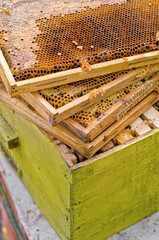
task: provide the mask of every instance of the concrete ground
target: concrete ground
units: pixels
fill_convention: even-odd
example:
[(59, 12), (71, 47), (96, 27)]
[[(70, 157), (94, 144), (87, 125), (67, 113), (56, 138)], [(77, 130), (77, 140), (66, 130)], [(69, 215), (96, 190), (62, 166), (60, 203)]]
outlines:
[(159, 211), (151, 216), (124, 230), (110, 238), (107, 240), (159, 240)]

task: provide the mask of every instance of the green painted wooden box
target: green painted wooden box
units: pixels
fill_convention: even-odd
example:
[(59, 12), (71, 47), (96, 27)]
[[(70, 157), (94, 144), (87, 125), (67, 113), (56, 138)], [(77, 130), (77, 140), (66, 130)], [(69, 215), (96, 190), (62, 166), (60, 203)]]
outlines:
[(62, 239), (87, 240), (103, 240), (147, 216), (159, 210), (159, 153), (158, 149), (159, 143), (159, 130), (154, 130), (148, 134), (141, 138), (136, 138), (136, 140), (128, 143), (121, 147), (116, 147), (112, 150), (81, 163), (69, 168), (54, 145), (37, 127), (6, 107), (0, 103), (0, 112), (14, 131), (19, 135), (19, 146), (9, 149), (0, 136), (0, 139), (4, 149), (17, 167), (23, 181), (37, 204)]

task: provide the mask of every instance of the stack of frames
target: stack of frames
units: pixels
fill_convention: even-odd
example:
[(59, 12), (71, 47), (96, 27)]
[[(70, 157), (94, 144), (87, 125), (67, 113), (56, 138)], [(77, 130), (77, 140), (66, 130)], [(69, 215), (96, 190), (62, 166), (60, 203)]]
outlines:
[[(117, 39), (112, 43), (107, 45), (106, 40), (110, 40), (114, 30), (110, 31), (111, 23), (107, 29), (104, 24), (104, 17), (109, 13), (113, 20), (114, 13), (118, 9), (127, 20), (127, 13), (131, 16), (137, 7), (137, 1), (125, 1), (122, 5), (114, 4), (105, 4), (93, 9), (87, 8), (74, 14), (67, 14), (64, 16), (51, 16), (47, 19), (39, 19), (35, 22), (36, 26), (41, 33), (33, 38), (39, 47), (31, 53), (36, 55), (36, 60), (33, 64), (24, 69), (24, 59), (18, 64), (23, 67), (12, 67), (15, 65), (11, 61), (16, 59), (11, 55), (7, 44), (1, 42), (2, 50), (0, 53), (0, 75), (1, 79), (0, 100), (2, 102), (21, 115), (87, 158), (94, 156), (99, 150), (113, 139), (123, 130), (159, 100), (159, 20), (158, 15), (155, 9), (159, 6), (157, 1), (151, 1), (151, 5), (146, 1), (139, 1), (138, 14), (133, 17), (129, 23), (129, 19), (123, 28), (121, 34), (127, 32), (131, 42), (118, 32), (114, 33)], [(87, 29), (92, 26), (92, 30), (87, 33), (82, 43), (82, 35), (78, 34), (81, 25)], [(146, 31), (144, 21), (148, 21), (150, 15), (152, 16), (150, 24), (152, 32), (150, 32), (150, 25)], [(93, 30), (96, 32), (96, 41), (91, 42), (90, 37)], [(134, 35), (131, 34), (132, 26), (132, 22), (138, 26), (134, 31)], [(60, 29), (65, 22), (65, 27), (62, 33)], [(116, 43), (120, 43), (119, 50)], [(65, 32), (67, 37), (62, 38)], [(107, 31), (108, 37), (104, 39)], [(66, 47), (62, 49), (62, 44)], [(135, 38), (137, 43), (133, 42)], [(3, 31), (3, 35), (7, 32)], [(54, 37), (57, 33), (58, 37)], [(73, 29), (73, 24), (76, 24)], [(119, 24), (121, 28), (120, 20)]]
[[(31, 93), (24, 93), (15, 98), (10, 98), (5, 89), (1, 86), (0, 94), (1, 92), (0, 101), (2, 102), (41, 128), (69, 146), (87, 158), (91, 157), (129, 125), (150, 107), (156, 103), (159, 99), (158, 90), (159, 92), (159, 79), (158, 64), (153, 65), (114, 74), (117, 77), (113, 80), (95, 89), (91, 90), (90, 83), (95, 82), (96, 79), (85, 80), (85, 88), (87, 84), (87, 93), (81, 96), (76, 95), (78, 87), (83, 82), (79, 82), (76, 84), (77, 90), (74, 85), (74, 90), (68, 91), (68, 95), (77, 96), (66, 104), (58, 108), (53, 107), (52, 99), (56, 93), (57, 89), (40, 90), (39, 92)], [(61, 89), (67, 89), (72, 85), (65, 85)], [(105, 78), (111, 78), (110, 75)], [(57, 104), (56, 100), (53, 104)]]

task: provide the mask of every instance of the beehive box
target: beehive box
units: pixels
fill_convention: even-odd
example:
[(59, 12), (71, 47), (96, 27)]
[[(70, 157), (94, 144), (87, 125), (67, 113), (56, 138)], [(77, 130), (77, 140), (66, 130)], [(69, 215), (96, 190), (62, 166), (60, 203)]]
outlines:
[[(158, 6), (159, 4), (157, 0), (141, 1), (133, 0), (129, 1), (123, 0), (102, 0), (91, 3), (87, 0), (83, 1), (59, 1), (59, 2), (47, 0), (45, 3), (24, 3), (20, 0), (15, 4), (9, 3), (5, 0), (4, 3), (5, 8), (0, 9), (2, 13), (0, 17), (2, 23), (0, 27), (0, 46), (9, 65), (11, 72), (7, 77), (3, 64), (0, 69), (2, 75), (2, 79), (9, 93), (13, 96), (19, 95), (21, 93), (39, 90), (61, 85), (89, 78), (105, 75), (116, 71), (120, 71), (134, 68), (146, 65), (158, 63), (159, 56), (158, 35)], [(0, 53), (0, 63), (3, 61)]]
[[(68, 167), (68, 162), (60, 154), (54, 143), (47, 138), (37, 127), (1, 103), (0, 110), (2, 121), (6, 126), (6, 134), (0, 136), (1, 144), (14, 163), (19, 175), (38, 205), (61, 238), (78, 240), (85, 239), (104, 239), (158, 210), (158, 183), (158, 153), (157, 148), (159, 140), (158, 130), (154, 130), (142, 137), (131, 141), (125, 145), (119, 146), (85, 161)], [(0, 32), (2, 41), (3, 51), (10, 68), (9, 77), (5, 75), (5, 69), (1, 66), (1, 74), (7, 90), (14, 96), (21, 93), (71, 82), (108, 74), (112, 72), (132, 69), (151, 64), (158, 63), (159, 56), (156, 41), (156, 31), (158, 31), (158, 0), (144, 1), (116, 1), (128, 5), (127, 11), (124, 4), (120, 8), (121, 12), (119, 13), (118, 4), (105, 6), (100, 4), (110, 1), (93, 1), (93, 8), (92, 2), (84, 1), (77, 6), (79, 1), (66, 1), (60, 5), (48, 0), (34, 7), (36, 3), (20, 4), (13, 0), (14, 4), (9, 3), (11, 14), (3, 10), (5, 16), (2, 22), (7, 28)], [(106, 35), (112, 36), (110, 28), (105, 29), (104, 24), (109, 18), (107, 12), (108, 8), (112, 8), (111, 16), (113, 16), (116, 36), (107, 41), (113, 45), (106, 46)], [(82, 14), (82, 35), (75, 39), (69, 38), (74, 25), (78, 34), (81, 25), (80, 21), (74, 24), (74, 16), (79, 17), (78, 6)], [(8, 145), (8, 130), (10, 134), (19, 135), (19, 143), (12, 148)], [(118, 18), (121, 26), (129, 26), (131, 43), (125, 40), (125, 28), (116, 29)], [(57, 31), (60, 37), (67, 33), (65, 38), (67, 43), (65, 47), (66, 57), (56, 35)], [(83, 37), (85, 33), (93, 24), (94, 34), (92, 39), (92, 30), (87, 34), (88, 38)], [(51, 37), (48, 33), (53, 20), (57, 27), (52, 29)], [(34, 25), (35, 18), (40, 14), (40, 19), (44, 14), (47, 18), (41, 19)], [(51, 16), (48, 10), (56, 8), (58, 12)], [(137, 33), (135, 40), (131, 34), (136, 25)], [(37, 9), (31, 13), (29, 19), (27, 13), (29, 9)], [(96, 28), (101, 29), (101, 34), (96, 36)], [(142, 22), (142, 31), (147, 33), (142, 36), (140, 29)], [(56, 16), (62, 10), (65, 15)], [(44, 33), (39, 35), (39, 26)], [(68, 29), (62, 28), (64, 21)], [(70, 14), (65, 12), (70, 6)], [(97, 16), (100, 10), (104, 15)], [(91, 63), (92, 70), (87, 69)], [(23, 13), (24, 21), (20, 22)], [(133, 18), (128, 22), (128, 16)], [(152, 12), (155, 17), (151, 20)], [(36, 44), (31, 38), (35, 37)], [(49, 51), (49, 58), (45, 57)], [(20, 38), (17, 43), (17, 34)], [(58, 52), (55, 48), (54, 43), (58, 48)], [(62, 63), (63, 69), (59, 69)], [(54, 53), (55, 59), (51, 58)], [(39, 65), (35, 64), (37, 59)], [(61, 135), (65, 133), (58, 131)], [(86, 9), (84, 5), (89, 5)], [(38, 43), (40, 48), (36, 48)], [(15, 5), (19, 7), (14, 9)], [(117, 18), (115, 13), (119, 14)]]
[[(134, 0), (130, 1), (100, 1), (90, 6), (88, 1), (84, 2), (83, 8), (81, 3), (71, 6), (72, 2), (62, 3), (57, 7), (56, 3), (57, 12), (51, 14), (46, 7), (43, 17), (35, 21), (41, 11), (39, 5), (35, 8), (37, 12), (25, 13), (28, 6), (20, 8), (13, 8), (11, 15), (3, 8), (3, 12), (8, 14), (11, 19), (6, 18), (2, 18), (5, 31), (1, 30), (1, 44), (3, 53), (0, 51), (0, 70), (1, 78), (8, 92), (13, 96), (24, 92), (33, 91), (54, 86), (58, 86), (49, 92), (41, 91), (42, 96), (40, 102), (38, 92), (35, 98), (32, 94), (28, 95), (27, 102), (52, 124), (54, 125), (69, 117), (75, 113), (87, 107), (109, 95), (108, 85), (111, 93), (115, 93), (119, 88), (124, 90), (112, 101), (109, 99), (110, 104), (103, 102), (104, 107), (98, 105), (94, 106), (99, 109), (93, 113), (94, 109), (88, 110), (92, 113), (85, 111), (82, 117), (82, 113), (75, 115), (76, 122), (72, 124), (65, 124), (64, 127), (79, 134), (83, 133), (85, 142), (90, 141), (97, 136), (98, 129), (100, 134), (107, 126), (102, 122), (106, 121), (101, 114), (109, 107), (125, 94), (126, 89), (123, 88), (134, 82), (139, 81), (138, 76), (142, 67), (148, 65), (148, 69), (154, 66), (157, 72), (159, 59), (158, 42), (158, 2), (137, 1)], [(143, 91), (142, 98), (150, 92), (146, 91), (155, 83), (149, 82), (150, 86), (147, 85), (130, 96), (130, 99), (122, 99), (119, 107), (116, 112), (114, 111), (109, 125), (115, 120), (121, 119), (125, 113), (133, 107), (131, 103), (136, 104), (142, 100), (138, 95)], [(108, 133), (102, 133), (96, 141), (89, 144), (84, 144), (74, 137), (74, 142), (78, 142), (80, 149), (67, 142), (65, 137), (65, 143), (74, 148), (86, 157), (91, 157), (101, 146), (100, 142), (105, 143), (105, 139)], [(108, 79), (109, 81), (114, 80), (115, 76), (121, 75), (134, 68), (138, 68), (124, 76), (105, 86), (102, 86), (96, 97), (91, 101), (91, 97), (84, 93), (88, 86), (84, 86), (94, 83), (94, 88), (98, 80), (101, 85)], [(68, 85), (68, 87), (78, 86), (80, 79), (84, 79), (81, 85), (82, 87), (81, 99), (78, 93), (69, 94), (68, 91), (61, 91), (61, 88), (66, 88), (63, 84), (78, 81), (77, 85)], [(82, 124), (77, 126), (76, 121), (87, 125), (90, 121), (92, 124), (91, 129), (84, 129)], [(30, 20), (30, 25), (26, 26), (26, 18)], [(78, 103), (78, 109), (72, 99), (78, 97), (74, 100)], [(135, 111), (127, 116), (127, 120), (134, 113), (135, 118)], [(36, 109), (33, 102), (39, 102)], [(92, 131), (97, 132), (91, 137)], [(25, 14), (22, 18), (21, 10)], [(17, 23), (21, 23), (20, 29)], [(81, 102), (82, 97), (86, 100)], [(91, 85), (88, 90), (90, 91), (92, 87)], [(109, 24), (108, 17), (111, 19)], [(149, 28), (146, 27), (149, 22)], [(59, 88), (62, 83), (63, 87)], [(29, 81), (27, 77), (31, 77)], [(114, 84), (117, 80), (118, 84)], [(47, 73), (54, 73), (50, 75)]]
[(158, 202), (159, 198), (158, 186), (159, 184), (158, 176), (159, 156), (158, 150), (159, 138), (159, 129), (154, 130), (144, 136), (135, 139), (124, 145), (116, 147), (108, 151), (93, 158), (77, 164), (71, 167), (68, 166), (53, 143), (34, 125), (1, 103), (0, 106), (0, 113), (9, 125), (19, 136), (19, 145), (14, 148), (9, 148), (5, 141), (1, 139), (1, 144), (14, 163), (21, 178), (33, 197), (35, 201), (56, 231), (62, 239), (105, 239), (123, 229), (145, 217), (159, 210)]

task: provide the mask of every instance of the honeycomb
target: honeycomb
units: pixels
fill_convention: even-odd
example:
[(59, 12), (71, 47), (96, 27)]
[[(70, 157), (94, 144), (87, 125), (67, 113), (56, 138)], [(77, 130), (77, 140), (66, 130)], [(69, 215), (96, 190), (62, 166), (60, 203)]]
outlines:
[(90, 92), (94, 89), (96, 89), (102, 86), (103, 85), (108, 83), (114, 80), (119, 77), (124, 75), (130, 71), (122, 71), (120, 72), (112, 73), (107, 75), (101, 76), (94, 78), (83, 80), (78, 82), (72, 83), (65, 85), (60, 86), (53, 88), (42, 90), (38, 92), (53, 106), (53, 107), (57, 109), (74, 100)]
[[(44, 5), (40, 1), (33, 3), (29, 3), (28, 8), (20, 7), (18, 9), (18, 4), (10, 7), (10, 16), (3, 11), (1, 18), (0, 33), (0, 45), (11, 69), (16, 81), (24, 80), (30, 78), (75, 68), (82, 67), (82, 63), (85, 63), (84, 70), (87, 70), (89, 65), (114, 59), (122, 58), (137, 54), (158, 50), (159, 48), (157, 35), (159, 30), (159, 13), (158, 15), (159, 4), (159, 0), (154, 0), (100, 1), (96, 5), (94, 1), (76, 1), (76, 3), (59, 1), (56, 3), (47, 0)], [(69, 11), (69, 6), (74, 10)]]
[(86, 127), (102, 114), (113, 106), (113, 104), (114, 104), (121, 99), (127, 94), (137, 88), (141, 87), (146, 80), (143, 80), (131, 85), (120, 91), (101, 101), (91, 107), (80, 112), (71, 117), (74, 120), (79, 123), (83, 126)]
[[(97, 90), (97, 92), (101, 90), (100, 87), (128, 73), (131, 70), (124, 70), (126, 71), (121, 71), (94, 78), (86, 79), (81, 81), (60, 86), (53, 88), (38, 91), (55, 109), (57, 109), (74, 100), (88, 93), (90, 93), (90, 100), (94, 98)], [(153, 65), (149, 65), (144, 68), (136, 77), (139, 78), (147, 79), (152, 76), (158, 71), (159, 71), (159, 64), (155, 64)]]

